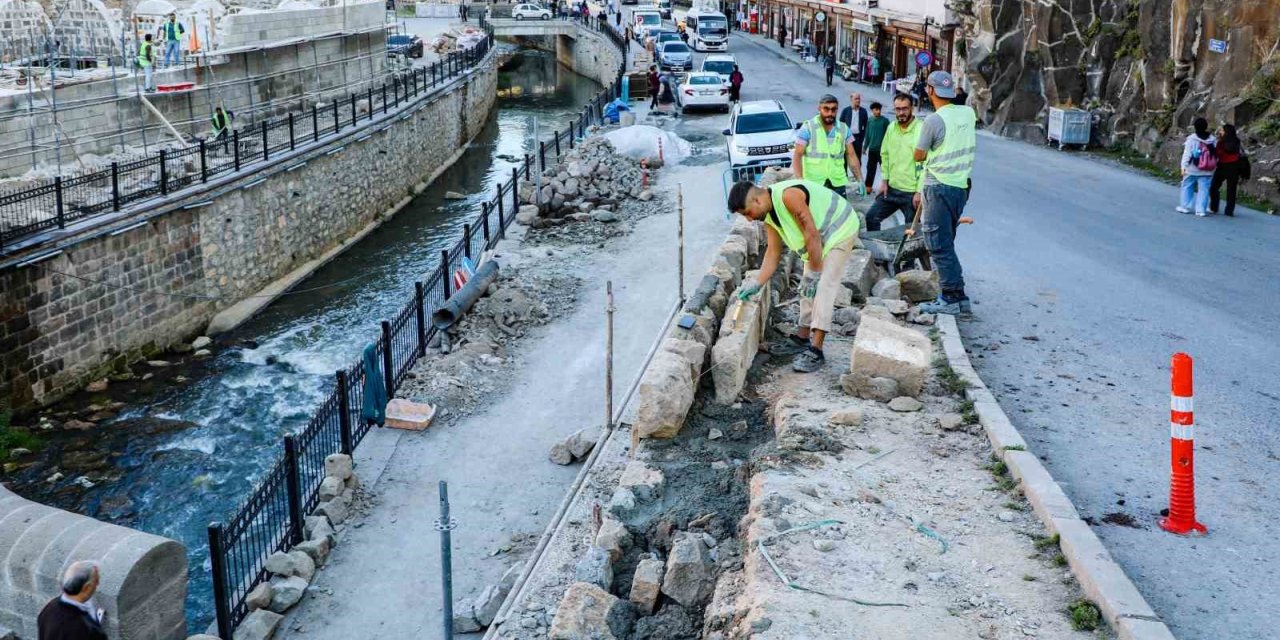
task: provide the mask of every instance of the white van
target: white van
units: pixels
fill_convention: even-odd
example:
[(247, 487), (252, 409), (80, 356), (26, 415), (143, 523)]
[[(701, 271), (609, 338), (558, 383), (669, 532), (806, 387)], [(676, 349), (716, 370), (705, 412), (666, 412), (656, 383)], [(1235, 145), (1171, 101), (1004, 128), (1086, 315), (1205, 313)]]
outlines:
[(698, 8), (696, 7), (688, 12), (685, 17), (686, 33), (688, 34), (690, 47), (696, 51), (727, 51), (728, 21), (724, 14), (714, 10)]
[(648, 30), (662, 26), (662, 18), (658, 9), (654, 7), (637, 8), (632, 13), (634, 35), (639, 42), (644, 42)]

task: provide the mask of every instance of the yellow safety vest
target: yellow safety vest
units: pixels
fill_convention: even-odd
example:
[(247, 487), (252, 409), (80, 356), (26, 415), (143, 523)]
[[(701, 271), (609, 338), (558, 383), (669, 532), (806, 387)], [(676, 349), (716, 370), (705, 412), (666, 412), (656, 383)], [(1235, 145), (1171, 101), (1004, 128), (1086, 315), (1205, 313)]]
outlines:
[(914, 154), (923, 124), (920, 118), (914, 118), (904, 132), (896, 121), (890, 124), (881, 146), (881, 161), (885, 180), (891, 188), (908, 193), (919, 191), (921, 178), (921, 164), (914, 161)]
[(151, 58), (151, 51), (152, 43), (146, 42), (145, 41), (139, 46), (138, 62), (140, 66), (145, 67), (151, 66), (152, 63)]
[(837, 121), (834, 126), (835, 130), (834, 139), (829, 139), (821, 121), (821, 116), (816, 116), (804, 124), (810, 134), (809, 141), (805, 146), (802, 157), (802, 166), (805, 179), (820, 185), (828, 182), (836, 188), (848, 184), (848, 180), (845, 165), (845, 152), (848, 130), (842, 122)]
[(939, 109), (936, 113), (945, 122), (945, 135), (939, 147), (929, 151), (925, 161), (925, 171), (942, 184), (960, 188), (967, 188), (970, 175), (976, 155), (975, 113), (971, 107), (952, 104)]
[(783, 193), (787, 188), (803, 185), (809, 193), (809, 208), (814, 223), (822, 239), (824, 257), (837, 245), (855, 236), (860, 228), (860, 218), (851, 204), (827, 188), (806, 180), (793, 179), (779, 182), (768, 187), (774, 208), (774, 215), (765, 215), (765, 222), (777, 231), (786, 245), (805, 260), (809, 259), (802, 227), (798, 224), (783, 202)]

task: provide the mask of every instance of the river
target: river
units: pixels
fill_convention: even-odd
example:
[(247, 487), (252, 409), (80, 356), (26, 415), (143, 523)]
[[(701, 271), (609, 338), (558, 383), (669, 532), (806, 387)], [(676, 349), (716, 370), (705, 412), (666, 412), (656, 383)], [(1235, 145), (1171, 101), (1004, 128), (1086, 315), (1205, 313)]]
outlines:
[[(437, 262), (442, 249), (451, 246), (523, 154), (532, 150), (535, 120), (543, 138), (567, 124), (602, 87), (558, 65), (553, 54), (525, 50), (499, 75), (499, 96), (493, 115), (459, 160), (402, 211), (298, 286), (310, 292), (286, 295), (243, 326), (218, 340), (223, 347), (214, 358), (181, 372), (186, 381), (143, 386), (114, 421), (103, 425), (113, 435), (94, 439), (93, 446), (111, 449), (107, 476), (118, 478), (83, 490), (63, 482), (56, 490), (41, 479), (48, 471), (33, 470), (17, 489), (32, 499), (182, 541), (189, 549), (190, 573), (187, 613), (191, 630), (202, 630), (213, 620), (206, 529), (210, 522), (226, 520), (282, 451), (282, 436), (301, 429), (334, 384), (334, 371), (354, 361), (364, 346), (378, 336), (380, 319), (392, 317), (412, 295), (414, 282), (425, 277)], [(447, 190), (468, 195), (462, 200), (444, 199)], [(51, 463), (68, 452), (51, 452)]]

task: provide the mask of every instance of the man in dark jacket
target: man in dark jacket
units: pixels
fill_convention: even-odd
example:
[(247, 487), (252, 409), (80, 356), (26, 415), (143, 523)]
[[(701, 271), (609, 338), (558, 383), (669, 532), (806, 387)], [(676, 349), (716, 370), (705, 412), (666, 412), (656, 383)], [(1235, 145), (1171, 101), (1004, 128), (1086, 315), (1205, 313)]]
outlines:
[(729, 78), (730, 89), (729, 90), (729, 97), (731, 102), (736, 103), (740, 100), (741, 87), (744, 81), (743, 73), (740, 71), (739, 66), (735, 64)]
[(62, 594), (44, 607), (37, 619), (38, 640), (108, 640), (103, 625), (104, 612), (93, 604), (92, 598), (99, 584), (99, 574), (97, 566), (93, 562), (81, 561), (72, 563), (64, 573), (61, 582)]
[[(843, 108), (838, 119), (847, 126), (853, 135), (853, 147), (860, 159), (863, 152), (863, 144), (867, 131), (869, 115), (867, 110), (861, 106), (862, 97), (859, 93), (855, 92), (850, 94), (851, 105)], [(856, 120), (853, 116), (857, 114)]]
[(660, 85), (660, 79), (655, 66), (650, 66), (647, 77), (648, 85), (651, 98), (650, 109), (658, 107), (658, 101)]
[(826, 85), (831, 87), (836, 66), (835, 61), (834, 49), (829, 49), (825, 58), (824, 66), (825, 72)]

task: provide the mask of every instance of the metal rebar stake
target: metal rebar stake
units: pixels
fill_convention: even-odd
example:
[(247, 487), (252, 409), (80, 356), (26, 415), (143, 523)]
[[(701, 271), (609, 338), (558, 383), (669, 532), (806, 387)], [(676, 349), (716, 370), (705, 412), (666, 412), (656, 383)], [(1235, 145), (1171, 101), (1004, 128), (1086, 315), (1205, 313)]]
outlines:
[(682, 304), (686, 301), (685, 293), (684, 268), (684, 212), (682, 188), (682, 184), (678, 184), (677, 188), (678, 208), (677, 206), (678, 218), (678, 266), (679, 288), (679, 299)]
[(605, 409), (606, 417), (605, 426), (607, 430), (613, 430), (613, 345), (614, 331), (613, 318), (615, 310), (611, 281), (607, 281), (606, 288), (607, 293), (606, 298), (607, 331), (606, 346)]
[(439, 481), (440, 519), (435, 523), (435, 527), (441, 534), (441, 560), (442, 582), (443, 612), (443, 639), (452, 640), (453, 634), (452, 580), (451, 555), (451, 532), (457, 525), (456, 521), (450, 517), (447, 485), (447, 481)]

